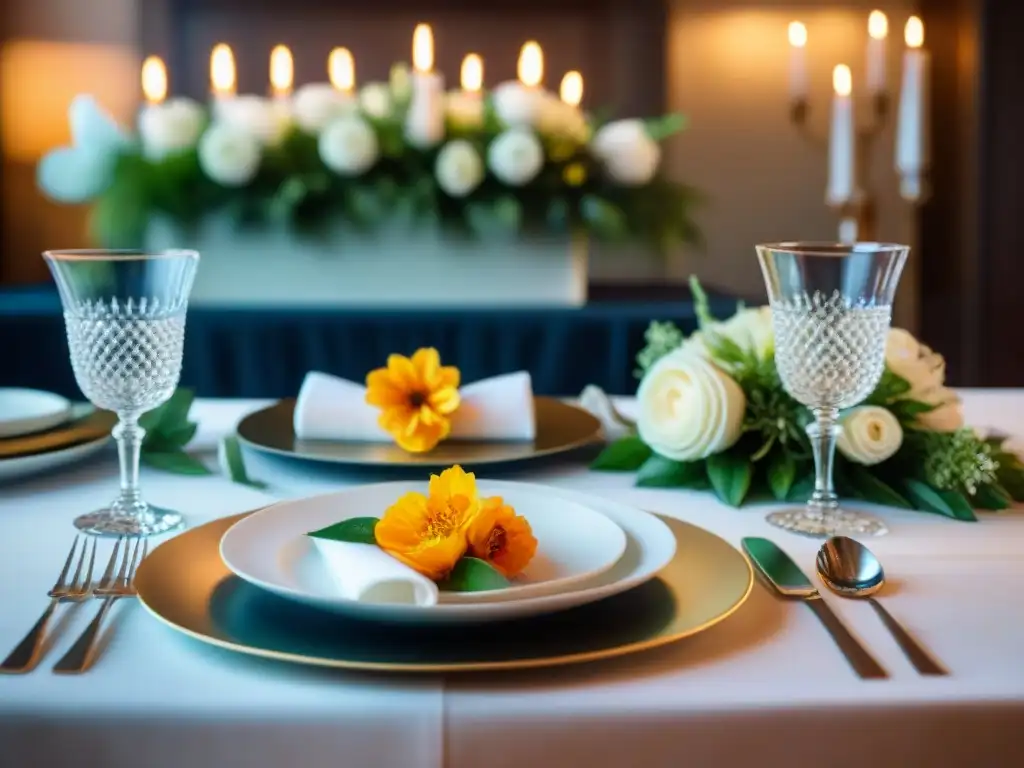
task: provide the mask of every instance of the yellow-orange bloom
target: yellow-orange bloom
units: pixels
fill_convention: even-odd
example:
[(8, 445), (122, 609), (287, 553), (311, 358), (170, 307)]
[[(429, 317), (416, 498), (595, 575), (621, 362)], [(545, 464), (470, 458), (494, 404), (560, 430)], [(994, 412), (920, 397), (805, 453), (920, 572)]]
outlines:
[(469, 555), (486, 561), (509, 579), (522, 572), (536, 554), (537, 541), (527, 520), (517, 515), (512, 507), (505, 504), (501, 497), (492, 497), (483, 501), (479, 512), (470, 524), (467, 532)]
[(419, 453), (429, 451), (450, 434), (451, 427), (450, 416), (459, 408), (460, 398), (458, 391), (461, 376), (457, 367), (441, 366), (439, 354), (434, 348), (424, 348), (416, 351), (411, 358), (395, 354), (388, 356), (387, 367), (374, 370), (367, 375), (366, 403), (381, 408), (378, 424), (392, 436), (400, 447), (410, 452)]
[(431, 477), (427, 496), (414, 492), (406, 494), (387, 510), (375, 527), (375, 538), (378, 545), (391, 555), (420, 573), (436, 581), (443, 579), (465, 553), (467, 547), (466, 528), (481, 509), (474, 474), (465, 472), (459, 465)]

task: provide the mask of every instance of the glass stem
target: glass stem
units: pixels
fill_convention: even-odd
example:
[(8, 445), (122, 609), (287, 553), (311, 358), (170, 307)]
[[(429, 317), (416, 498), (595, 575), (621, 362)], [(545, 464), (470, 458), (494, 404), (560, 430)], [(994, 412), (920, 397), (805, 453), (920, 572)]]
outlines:
[(145, 510), (145, 504), (142, 500), (139, 485), (139, 468), (142, 443), (146, 432), (138, 423), (139, 413), (119, 413), (119, 422), (111, 432), (117, 443), (120, 471), (120, 494), (115, 506), (125, 512), (141, 516)]
[(838, 509), (838, 498), (833, 487), (833, 466), (836, 443), (841, 427), (839, 423), (839, 411), (835, 408), (819, 408), (811, 410), (816, 420), (806, 427), (810, 440), (815, 466), (815, 488), (808, 502), (809, 509), (824, 517)]

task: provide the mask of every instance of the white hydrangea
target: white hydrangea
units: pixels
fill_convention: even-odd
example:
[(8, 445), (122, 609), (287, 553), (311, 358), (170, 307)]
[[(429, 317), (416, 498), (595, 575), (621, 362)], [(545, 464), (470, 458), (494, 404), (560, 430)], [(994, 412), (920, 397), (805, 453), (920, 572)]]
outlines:
[(209, 178), (221, 185), (231, 187), (243, 186), (253, 179), (259, 168), (262, 150), (259, 142), (252, 134), (233, 125), (222, 123), (214, 123), (202, 136), (198, 145), (198, 158), (201, 169)]
[(488, 166), (498, 179), (509, 186), (522, 186), (534, 179), (541, 170), (544, 160), (544, 152), (540, 140), (532, 130), (525, 128), (511, 128), (500, 134), (492, 142), (488, 150)]
[(159, 159), (171, 154), (195, 147), (201, 135), (205, 121), (205, 113), (199, 103), (189, 98), (180, 97), (170, 99), (162, 104), (148, 106), (144, 108), (139, 118), (139, 132), (145, 154), (152, 159)]
[(327, 126), (321, 134), (318, 141), (318, 152), (323, 162), (329, 169), (342, 176), (357, 176), (369, 170), (379, 157), (379, 146), (376, 134), (367, 121), (357, 114), (342, 116)]

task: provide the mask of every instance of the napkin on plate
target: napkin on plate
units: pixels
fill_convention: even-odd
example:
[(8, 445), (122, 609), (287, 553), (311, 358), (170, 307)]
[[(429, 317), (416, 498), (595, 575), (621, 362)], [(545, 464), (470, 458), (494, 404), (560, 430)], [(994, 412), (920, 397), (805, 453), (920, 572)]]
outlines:
[[(296, 401), (293, 424), (295, 434), (299, 439), (377, 442), (392, 442), (391, 436), (378, 426), (379, 410), (365, 402), (366, 387), (354, 382), (320, 372), (309, 372), (305, 378)], [(530, 375), (526, 372), (517, 372), (481, 380), (460, 388), (461, 404), (451, 418), (452, 428), (449, 439), (492, 441), (532, 441), (536, 434), (533, 394)]]
[(405, 565), (373, 545), (313, 538), (316, 547), (341, 595), (346, 599), (366, 603), (432, 606), (438, 603), (438, 588), (434, 582)]

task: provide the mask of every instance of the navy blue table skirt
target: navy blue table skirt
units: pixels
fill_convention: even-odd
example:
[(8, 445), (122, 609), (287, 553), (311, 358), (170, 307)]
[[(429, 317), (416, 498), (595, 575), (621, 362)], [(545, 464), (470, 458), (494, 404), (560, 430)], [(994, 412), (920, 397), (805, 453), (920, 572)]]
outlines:
[[(679, 301), (639, 303), (600, 302), (578, 309), (372, 309), (266, 308), (238, 309), (190, 308), (181, 385), (195, 388), (202, 397), (293, 397), (307, 371), (320, 370), (362, 381), (368, 371), (383, 364), (390, 352), (409, 354), (422, 346), (435, 346), (446, 363), (460, 366), (464, 382), (519, 369), (531, 372), (537, 394), (574, 395), (591, 382), (619, 395), (635, 392), (634, 358), (644, 344), (643, 334), (651, 320), (673, 320), (688, 332), (696, 327), (693, 306), (684, 288), (679, 289)], [(0, 386), (23, 386), (55, 391), (70, 397), (80, 397), (70, 366), (59, 298), (49, 287), (0, 291)], [(735, 300), (717, 294), (712, 299), (712, 312), (725, 317), (735, 306)]]

